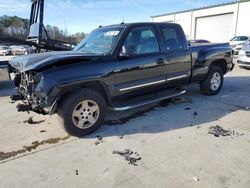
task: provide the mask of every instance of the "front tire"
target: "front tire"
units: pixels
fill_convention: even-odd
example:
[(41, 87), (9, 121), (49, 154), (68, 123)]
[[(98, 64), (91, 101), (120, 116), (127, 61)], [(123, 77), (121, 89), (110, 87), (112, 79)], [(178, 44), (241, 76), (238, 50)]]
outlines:
[(222, 69), (218, 66), (212, 66), (210, 69), (208, 74), (206, 80), (200, 83), (200, 89), (203, 94), (208, 95), (217, 95), (220, 91), (222, 87), (224, 80), (224, 75)]
[(106, 108), (106, 104), (104, 98), (96, 92), (92, 90), (88, 89), (80, 89), (70, 94), (64, 98), (62, 103), (59, 107), (57, 114), (58, 113), (59, 120), (64, 129), (71, 135), (81, 137), (89, 134), (93, 132), (98, 129), (103, 122), (105, 117)]

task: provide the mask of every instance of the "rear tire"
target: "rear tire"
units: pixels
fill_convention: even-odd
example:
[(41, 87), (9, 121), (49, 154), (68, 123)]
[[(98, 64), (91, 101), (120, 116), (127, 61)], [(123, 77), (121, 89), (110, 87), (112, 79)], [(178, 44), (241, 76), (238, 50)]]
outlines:
[(222, 69), (218, 66), (212, 66), (210, 69), (208, 74), (206, 80), (200, 83), (200, 90), (203, 94), (212, 96), (213, 95), (217, 95), (220, 91), (223, 85), (224, 79), (224, 75)]
[(89, 89), (79, 89), (64, 98), (62, 103), (58, 109), (58, 115), (60, 123), (65, 130), (71, 135), (81, 137), (89, 134), (97, 130), (104, 121), (106, 109), (106, 104), (104, 99), (101, 95), (94, 91)]

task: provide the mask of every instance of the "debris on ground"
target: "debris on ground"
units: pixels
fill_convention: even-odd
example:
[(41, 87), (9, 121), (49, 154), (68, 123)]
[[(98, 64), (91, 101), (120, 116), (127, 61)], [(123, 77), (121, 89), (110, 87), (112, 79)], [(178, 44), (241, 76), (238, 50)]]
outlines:
[(100, 136), (98, 135), (96, 136), (97, 140), (97, 141), (93, 144), (98, 145), (103, 142), (103, 138)]
[(33, 124), (34, 122), (32, 117), (29, 117), (27, 122), (30, 124)]
[(46, 130), (41, 130), (40, 133), (48, 132)]
[(23, 121), (23, 123), (34, 124), (39, 124), (45, 122), (45, 120), (38, 121), (34, 121), (33, 118), (34, 117), (29, 117), (28, 120)]
[(197, 129), (200, 129), (201, 127), (202, 126), (197, 126)]
[(183, 109), (187, 110), (191, 110), (191, 108), (189, 107), (187, 107)]
[(76, 175), (79, 175), (77, 168), (75, 171)]
[(28, 112), (26, 113), (30, 114), (30, 110), (32, 110), (29, 108), (31, 107), (25, 104), (21, 104), (19, 103), (16, 107), (18, 112)]
[(93, 144), (97, 145), (101, 143), (102, 142), (97, 141)]
[(198, 181), (200, 180), (199, 177), (195, 176), (194, 175), (193, 180), (197, 182)]
[(118, 139), (123, 139), (125, 137), (122, 135), (118, 137), (120, 138)]
[(97, 135), (96, 137), (99, 141), (103, 141), (103, 138), (101, 136)]
[(243, 133), (241, 134), (234, 132), (236, 131), (232, 131), (229, 129), (227, 130), (218, 125), (214, 126), (211, 126), (209, 129), (208, 134), (212, 134), (216, 137), (223, 136), (234, 136), (234, 135), (238, 136), (242, 136), (244, 135)]
[(193, 114), (193, 116), (198, 116), (198, 113), (195, 111)]
[(115, 150), (114, 149), (113, 154), (117, 154), (124, 157), (125, 160), (129, 162), (128, 164), (135, 165), (133, 166), (138, 166), (137, 163), (137, 161), (141, 160), (141, 156), (140, 158), (139, 155), (137, 152), (133, 152), (133, 151), (129, 149), (125, 149), (124, 151), (119, 151)]

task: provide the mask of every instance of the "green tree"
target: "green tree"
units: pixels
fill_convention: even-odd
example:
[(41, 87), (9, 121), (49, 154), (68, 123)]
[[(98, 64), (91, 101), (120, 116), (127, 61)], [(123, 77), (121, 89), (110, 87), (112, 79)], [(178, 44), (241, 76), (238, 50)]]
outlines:
[[(9, 16), (5, 15), (1, 17), (0, 18), (0, 34), (2, 34), (10, 36), (15, 38), (24, 39), (24, 40), (27, 38), (29, 30), (29, 21), (28, 19), (24, 19), (16, 16)], [(75, 44), (79, 43), (85, 36), (85, 33), (84, 33), (68, 34), (68, 33), (67, 29), (63, 30), (56, 26), (46, 25), (45, 29), (46, 29), (48, 36), (48, 38), (63, 41), (68, 43)], [(43, 39), (47, 39), (46, 33), (44, 31), (43, 35)]]

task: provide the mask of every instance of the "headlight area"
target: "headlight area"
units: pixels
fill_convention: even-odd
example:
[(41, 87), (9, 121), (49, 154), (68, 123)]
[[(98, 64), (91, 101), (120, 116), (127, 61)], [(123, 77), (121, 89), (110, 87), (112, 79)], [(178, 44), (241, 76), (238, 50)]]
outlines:
[(241, 50), (240, 50), (238, 54), (240, 56), (244, 56), (245, 55), (245, 51)]
[(44, 109), (46, 105), (46, 99), (45, 94), (43, 91), (43, 86), (42, 88), (43, 82), (43, 77), (41, 73), (38, 73), (30, 71), (29, 72), (25, 72), (19, 73), (20, 77), (20, 83), (18, 87), (19, 94), (11, 97), (12, 100), (21, 100), (25, 103), (17, 105), (18, 111), (33, 111), (42, 114), (47, 114), (48, 112)]

